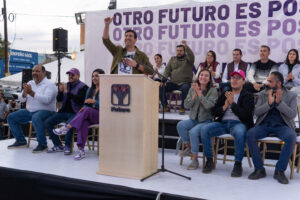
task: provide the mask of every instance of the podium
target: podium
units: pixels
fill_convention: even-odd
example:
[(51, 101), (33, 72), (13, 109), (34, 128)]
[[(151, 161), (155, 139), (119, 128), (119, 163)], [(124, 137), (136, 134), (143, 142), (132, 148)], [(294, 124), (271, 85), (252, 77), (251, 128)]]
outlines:
[(159, 106), (159, 83), (152, 80), (144, 75), (100, 75), (100, 106), (99, 135), (98, 139), (99, 145), (99, 168), (97, 174), (139, 179), (141, 179), (157, 171), (158, 167), (158, 130), (159, 116), (158, 112)]

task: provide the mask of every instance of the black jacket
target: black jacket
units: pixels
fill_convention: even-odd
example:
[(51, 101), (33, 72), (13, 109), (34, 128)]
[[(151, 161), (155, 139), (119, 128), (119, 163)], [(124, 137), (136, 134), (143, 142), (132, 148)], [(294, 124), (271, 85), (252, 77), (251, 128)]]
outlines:
[[(242, 89), (237, 103), (233, 103), (231, 108), (233, 113), (240, 119), (240, 121), (246, 125), (248, 129), (249, 129), (254, 126), (253, 120), (254, 104), (254, 95), (248, 92), (244, 89)], [(225, 103), (226, 97), (225, 98), (225, 93), (222, 93), (220, 97), (218, 99), (212, 111), (216, 121), (220, 121), (221, 122), (224, 115), (225, 111), (223, 111), (223, 107)]]

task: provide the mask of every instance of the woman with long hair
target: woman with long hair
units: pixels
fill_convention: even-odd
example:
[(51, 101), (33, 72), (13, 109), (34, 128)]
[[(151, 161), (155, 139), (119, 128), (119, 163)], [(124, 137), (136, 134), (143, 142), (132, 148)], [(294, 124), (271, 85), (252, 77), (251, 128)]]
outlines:
[(279, 72), (282, 73), (282, 74), (284, 78), (284, 86), (292, 91), (296, 92), (296, 93), (300, 94), (300, 67), (299, 54), (297, 50), (295, 49), (291, 49), (288, 53), (285, 61), (279, 68)]
[(199, 73), (202, 69), (208, 69), (211, 73), (213, 78), (213, 82), (215, 83), (219, 83), (221, 82), (221, 78), (222, 68), (220, 64), (216, 60), (216, 54), (213, 50), (209, 50), (207, 53), (206, 57), (205, 62), (201, 63), (200, 64), (197, 71), (196, 76), (197, 77)]
[(74, 128), (76, 129), (78, 133), (77, 138), (77, 145), (79, 150), (77, 154), (73, 159), (80, 160), (85, 157), (85, 153), (84, 149), (88, 134), (88, 126), (99, 123), (99, 74), (104, 74), (104, 71), (101, 69), (95, 69), (92, 74), (92, 82), (91, 86), (87, 91), (85, 100), (85, 104), (71, 121), (66, 125), (60, 128), (54, 129), (53, 132), (57, 135), (64, 135), (70, 130), (68, 129)]
[(186, 147), (181, 156), (186, 156), (192, 154), (192, 160), (191, 164), (186, 168), (190, 170), (198, 168), (199, 164), (198, 160), (199, 142), (200, 131), (202, 126), (212, 121), (213, 117), (211, 110), (213, 107), (218, 96), (216, 88), (212, 87), (213, 82), (211, 72), (207, 69), (202, 69), (199, 73), (197, 80), (192, 85), (184, 102), (184, 106), (190, 109), (189, 119), (180, 121), (177, 125), (177, 130), (185, 146)]

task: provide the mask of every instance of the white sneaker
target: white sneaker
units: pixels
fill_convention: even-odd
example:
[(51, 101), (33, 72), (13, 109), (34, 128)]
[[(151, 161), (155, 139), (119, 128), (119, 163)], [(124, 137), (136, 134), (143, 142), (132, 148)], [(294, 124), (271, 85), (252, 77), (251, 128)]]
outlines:
[(85, 158), (85, 151), (83, 150), (79, 150), (79, 151), (75, 157), (73, 158), (76, 160), (80, 160), (84, 158)]
[(53, 133), (60, 136), (61, 135), (66, 135), (69, 130), (70, 130), (67, 126), (66, 124), (65, 126), (63, 126), (59, 128), (53, 129)]

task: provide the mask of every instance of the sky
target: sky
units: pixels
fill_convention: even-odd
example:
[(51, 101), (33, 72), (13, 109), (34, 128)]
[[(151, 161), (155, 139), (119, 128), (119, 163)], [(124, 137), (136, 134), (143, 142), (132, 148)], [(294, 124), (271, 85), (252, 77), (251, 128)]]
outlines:
[[(53, 53), (52, 48), (52, 33), (53, 29), (61, 27), (68, 30), (68, 46), (69, 52), (76, 51), (80, 51), (80, 26), (76, 24), (75, 13), (87, 11), (106, 10), (109, 4), (110, 0), (22, 0), (6, 0), (7, 14), (9, 18), (8, 23), (8, 39), (11, 44), (11, 48), (28, 51), (32, 51), (40, 53)], [(117, 9), (139, 7), (147, 7), (175, 3), (183, 0), (117, 0)], [(3, 38), (4, 28), (3, 17), (1, 14), (0, 21), (0, 33)], [(3, 6), (3, 0), (0, 3), (1, 9)], [(194, 0), (197, 1), (212, 1), (210, 0)]]

